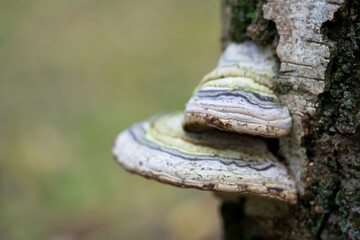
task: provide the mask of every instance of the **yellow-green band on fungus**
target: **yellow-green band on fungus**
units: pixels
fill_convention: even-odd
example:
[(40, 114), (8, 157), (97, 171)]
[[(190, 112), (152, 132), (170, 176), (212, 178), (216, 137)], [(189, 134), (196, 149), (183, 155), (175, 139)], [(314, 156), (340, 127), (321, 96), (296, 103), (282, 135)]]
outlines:
[(281, 163), (269, 152), (265, 143), (262, 139), (254, 137), (216, 131), (212, 131), (204, 133), (193, 133), (185, 132), (181, 126), (183, 118), (183, 113), (170, 113), (163, 115), (158, 115), (140, 123), (135, 124), (118, 136), (113, 147), (113, 154), (119, 163), (123, 165), (128, 171), (169, 184), (181, 187), (232, 193), (245, 193), (265, 196), (279, 199), (292, 203), (296, 202), (296, 192), (294, 180), (285, 166)]
[(185, 112), (185, 116), (183, 124), (184, 128), (190, 131), (202, 131), (211, 128), (215, 128), (225, 131), (251, 135), (275, 138), (289, 134), (292, 126), (292, 120), (289, 110), (285, 107), (280, 105), (278, 99), (271, 89), (273, 79), (276, 75), (276, 64), (271, 53), (270, 48), (262, 48), (250, 41), (239, 44), (230, 44), (221, 56), (218, 67), (210, 73), (205, 76), (186, 105)]

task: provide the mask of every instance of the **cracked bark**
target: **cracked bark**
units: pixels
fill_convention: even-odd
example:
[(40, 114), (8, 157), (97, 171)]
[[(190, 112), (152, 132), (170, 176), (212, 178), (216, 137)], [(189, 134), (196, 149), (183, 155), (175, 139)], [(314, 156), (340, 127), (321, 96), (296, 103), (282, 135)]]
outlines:
[(288, 106), (293, 116), (294, 126), (290, 136), (280, 139), (279, 155), (288, 165), (296, 177), (299, 196), (298, 204), (292, 206), (286, 215), (266, 216), (253, 215), (246, 210), (246, 199), (242, 199), (237, 202), (224, 202), (221, 210), (223, 215), (225, 239), (360, 239), (360, 110), (360, 37), (360, 2), (356, 0), (305, 0), (301, 1), (289, 0), (222, 0), (222, 19), (223, 23), (222, 42), (223, 48), (229, 42), (250, 39), (261, 45), (272, 44), (279, 60), (279, 74), (276, 80), (276, 91), (282, 103)]

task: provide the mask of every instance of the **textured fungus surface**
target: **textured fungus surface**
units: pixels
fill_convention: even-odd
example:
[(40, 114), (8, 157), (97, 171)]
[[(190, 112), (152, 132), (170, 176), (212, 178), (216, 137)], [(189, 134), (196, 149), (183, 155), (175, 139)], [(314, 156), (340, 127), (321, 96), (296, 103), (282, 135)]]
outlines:
[(183, 115), (179, 112), (156, 116), (146, 121), (134, 125), (120, 134), (116, 140), (113, 152), (116, 159), (128, 170), (143, 176), (180, 187), (235, 193), (247, 193), (267, 196), (291, 202), (296, 202), (296, 192), (294, 182), (286, 167), (282, 164), (268, 151), (265, 143), (262, 139), (217, 131), (202, 133), (189, 133), (184, 131), (181, 126)]
[(272, 81), (276, 73), (276, 64), (272, 57), (270, 48), (260, 48), (250, 41), (239, 44), (232, 43), (227, 47), (219, 61), (218, 67), (203, 78), (194, 95), (189, 101), (185, 110), (184, 126), (187, 130), (194, 131), (202, 130), (206, 127), (214, 127), (221, 130), (259, 136), (270, 137), (280, 137), (289, 133), (291, 128), (292, 121), (288, 109), (279, 105), (279, 101), (272, 91)]

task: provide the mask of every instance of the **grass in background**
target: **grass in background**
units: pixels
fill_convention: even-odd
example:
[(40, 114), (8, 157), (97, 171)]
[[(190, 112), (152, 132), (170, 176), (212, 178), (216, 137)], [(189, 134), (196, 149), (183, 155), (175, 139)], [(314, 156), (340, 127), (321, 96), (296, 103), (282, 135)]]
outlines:
[(218, 239), (220, 235), (216, 201), (210, 193), (193, 190), (183, 190), (146, 180), (126, 172), (112, 160), (110, 149), (113, 140), (119, 132), (133, 123), (145, 119), (155, 113), (173, 109), (183, 109), (194, 88), (204, 74), (214, 67), (220, 53), (219, 39), (220, 35), (219, 4), (217, 0), (180, 1), (170, 0), (153, 0), (148, 2), (137, 0), (112, 0), (106, 1), (86, 0), (40, 0), (24, 1), (3, 0), (0, 12), (0, 229), (0, 240), (40, 239)]

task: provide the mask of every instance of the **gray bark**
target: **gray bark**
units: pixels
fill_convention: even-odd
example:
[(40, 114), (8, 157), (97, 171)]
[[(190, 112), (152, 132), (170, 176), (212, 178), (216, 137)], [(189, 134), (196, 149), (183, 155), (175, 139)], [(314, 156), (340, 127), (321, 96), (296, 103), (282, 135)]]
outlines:
[(222, 206), (224, 225), (224, 235), (226, 239), (360, 239), (360, 110), (360, 48), (360, 2), (355, 0), (344, 1), (308, 0), (301, 1), (289, 0), (222, 0), (222, 15), (223, 27), (222, 46), (224, 47), (231, 41), (241, 42), (246, 39), (251, 39), (261, 45), (271, 44), (279, 61), (279, 74), (276, 80), (276, 91), (281, 102), (290, 108), (293, 119), (293, 127), (291, 135), (280, 139), (278, 157), (284, 160), (296, 177), (299, 199), (297, 205), (289, 206), (288, 213), (262, 216), (247, 211), (248, 199), (243, 198), (236, 202), (224, 202)]

